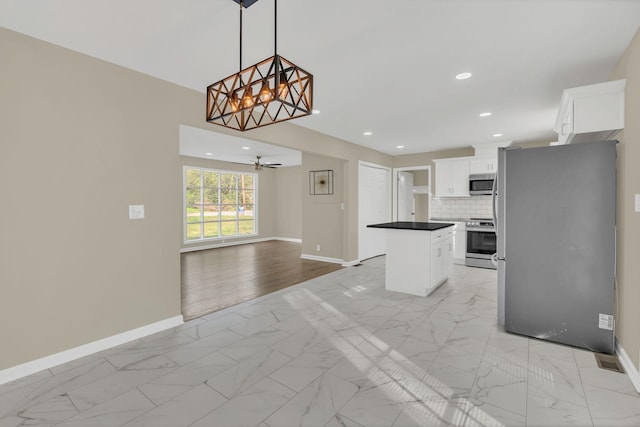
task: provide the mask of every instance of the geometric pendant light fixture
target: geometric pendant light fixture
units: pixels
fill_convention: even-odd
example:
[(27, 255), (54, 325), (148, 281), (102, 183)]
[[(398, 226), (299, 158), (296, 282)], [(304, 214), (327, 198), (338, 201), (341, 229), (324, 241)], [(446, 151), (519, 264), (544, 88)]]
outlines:
[(239, 72), (208, 86), (207, 91), (207, 122), (242, 131), (260, 127), (312, 114), (313, 86), (313, 75), (277, 54), (277, 0), (274, 0), (274, 55), (248, 68), (242, 68), (242, 9), (250, 6), (258, 0), (232, 0), (240, 4), (240, 63)]

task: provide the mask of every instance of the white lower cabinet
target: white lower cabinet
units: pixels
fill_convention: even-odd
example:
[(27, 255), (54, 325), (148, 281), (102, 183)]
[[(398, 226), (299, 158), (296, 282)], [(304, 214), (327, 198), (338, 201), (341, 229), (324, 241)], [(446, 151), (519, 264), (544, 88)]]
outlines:
[(432, 233), (431, 254), (431, 283), (434, 287), (445, 281), (450, 273), (451, 266), (453, 255), (453, 227)]
[(431, 250), (431, 256), (430, 283), (438, 283), (442, 282), (445, 276), (446, 260), (446, 252), (445, 243), (441, 242), (441, 243), (432, 245)]
[(452, 259), (453, 263), (460, 264), (464, 265), (465, 261), (466, 253), (466, 222), (456, 222), (453, 233), (453, 252)]
[(386, 280), (385, 289), (420, 296), (427, 296), (446, 280), (450, 272), (453, 253), (453, 226), (435, 231), (386, 229)]

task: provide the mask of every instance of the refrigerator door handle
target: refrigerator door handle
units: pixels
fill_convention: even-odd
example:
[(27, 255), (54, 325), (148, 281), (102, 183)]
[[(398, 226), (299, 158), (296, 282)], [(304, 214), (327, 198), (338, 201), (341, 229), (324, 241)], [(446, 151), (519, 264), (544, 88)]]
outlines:
[(494, 225), (496, 229), (498, 228), (497, 217), (496, 198), (497, 190), (498, 174), (496, 174), (493, 181), (492, 186), (492, 209)]
[[(492, 206), (493, 220), (495, 228), (498, 229), (497, 219), (496, 198), (498, 174), (496, 174), (493, 181), (492, 186)], [(494, 253), (491, 257), (491, 262), (496, 268), (498, 265), (498, 254)]]

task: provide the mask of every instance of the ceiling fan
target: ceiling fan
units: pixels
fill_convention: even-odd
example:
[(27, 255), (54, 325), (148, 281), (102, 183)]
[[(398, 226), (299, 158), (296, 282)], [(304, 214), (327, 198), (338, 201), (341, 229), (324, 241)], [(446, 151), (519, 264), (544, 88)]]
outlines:
[(271, 168), (275, 168), (283, 165), (280, 163), (261, 163), (260, 161), (262, 157), (263, 156), (257, 155), (256, 160), (251, 162), (255, 171), (259, 171), (260, 170), (264, 167)]

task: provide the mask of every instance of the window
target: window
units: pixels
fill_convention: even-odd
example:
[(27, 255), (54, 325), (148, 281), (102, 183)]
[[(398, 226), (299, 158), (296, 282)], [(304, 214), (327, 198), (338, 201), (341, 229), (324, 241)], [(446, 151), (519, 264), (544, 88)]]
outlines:
[(249, 173), (240, 173), (190, 167), (184, 167), (185, 241), (190, 242), (201, 240), (235, 236), (248, 236), (256, 234), (256, 221), (255, 223), (257, 174)]

